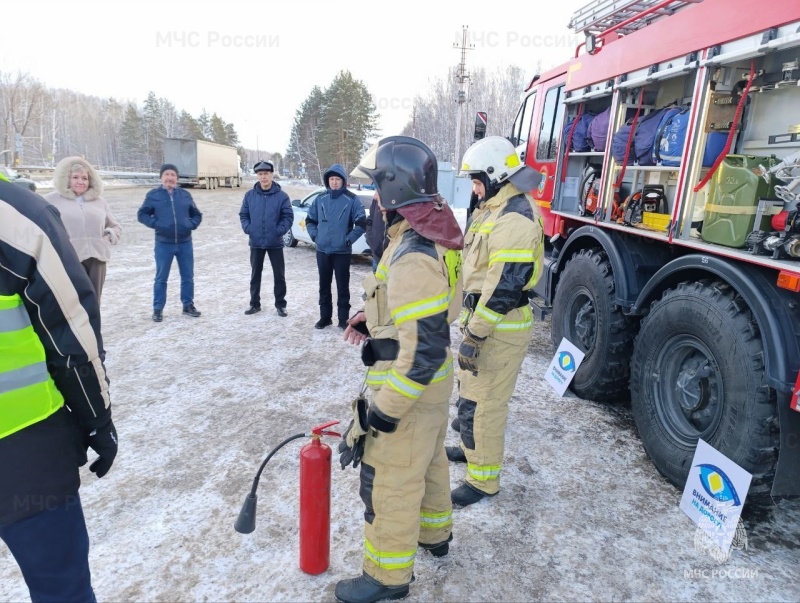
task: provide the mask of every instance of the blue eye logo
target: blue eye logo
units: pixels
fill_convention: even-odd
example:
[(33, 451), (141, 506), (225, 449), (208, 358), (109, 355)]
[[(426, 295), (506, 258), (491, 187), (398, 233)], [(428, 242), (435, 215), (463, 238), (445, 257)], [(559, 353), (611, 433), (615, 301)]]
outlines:
[(561, 352), (559, 356), (558, 361), (560, 368), (565, 371), (570, 371), (570, 372), (575, 370), (575, 362), (573, 356), (568, 352)]
[(711, 497), (720, 502), (732, 502), (734, 506), (739, 506), (741, 502), (730, 478), (719, 468), (710, 464), (701, 464), (696, 466), (700, 472), (700, 480), (703, 487)]

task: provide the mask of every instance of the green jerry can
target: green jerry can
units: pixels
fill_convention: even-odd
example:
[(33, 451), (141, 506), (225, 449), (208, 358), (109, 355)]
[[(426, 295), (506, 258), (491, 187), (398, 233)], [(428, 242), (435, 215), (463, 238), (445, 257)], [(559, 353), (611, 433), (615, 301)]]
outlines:
[(761, 175), (760, 165), (766, 168), (774, 166), (778, 161), (775, 157), (736, 155), (727, 155), (715, 174), (706, 209), (701, 235), (702, 239), (708, 242), (736, 248), (744, 247), (747, 236), (754, 230), (771, 230), (769, 215), (762, 219), (761, 224), (754, 225), (759, 199), (776, 199), (773, 182), (768, 183)]

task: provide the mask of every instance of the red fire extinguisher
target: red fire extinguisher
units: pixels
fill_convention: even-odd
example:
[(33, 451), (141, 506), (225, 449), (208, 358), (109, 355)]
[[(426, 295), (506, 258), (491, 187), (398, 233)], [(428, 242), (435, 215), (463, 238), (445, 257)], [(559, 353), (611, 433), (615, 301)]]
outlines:
[(342, 437), (339, 433), (326, 430), (340, 421), (332, 421), (313, 428), (310, 433), (299, 433), (288, 438), (271, 451), (260, 467), (234, 526), (236, 531), (245, 534), (253, 532), (255, 528), (255, 520), (257, 505), (257, 487), (264, 468), (273, 455), (286, 444), (296, 439), (311, 436), (311, 441), (300, 450), (300, 569), (309, 574), (320, 574), (329, 567), (330, 539), (331, 458), (332, 454), (330, 447), (320, 440), (323, 435)]
[(328, 569), (330, 553), (330, 510), (331, 488), (331, 464), (332, 452), (330, 447), (321, 440), (322, 435), (341, 435), (334, 432), (324, 431), (339, 421), (334, 421), (314, 428), (311, 435), (313, 439), (300, 450), (300, 517), (299, 521), (300, 543), (300, 569), (308, 574), (317, 575)]

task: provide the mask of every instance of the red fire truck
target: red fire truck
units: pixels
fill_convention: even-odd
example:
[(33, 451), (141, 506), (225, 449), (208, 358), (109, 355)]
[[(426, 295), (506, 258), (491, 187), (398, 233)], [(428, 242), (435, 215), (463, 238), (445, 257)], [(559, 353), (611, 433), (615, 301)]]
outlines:
[(553, 345), (565, 338), (587, 353), (570, 386), (582, 398), (606, 401), (630, 398), (635, 422), (646, 451), (660, 472), (678, 488), (684, 485), (699, 437), (753, 474), (751, 498), (800, 494), (800, 221), (800, 85), (800, 1), (778, 0), (757, 6), (749, 0), (597, 0), (575, 14), (569, 26), (587, 36), (570, 61), (532, 79), (511, 132), (522, 159), (544, 177), (533, 195), (543, 214), (546, 234), (546, 264), (532, 304), (541, 316), (550, 313)]

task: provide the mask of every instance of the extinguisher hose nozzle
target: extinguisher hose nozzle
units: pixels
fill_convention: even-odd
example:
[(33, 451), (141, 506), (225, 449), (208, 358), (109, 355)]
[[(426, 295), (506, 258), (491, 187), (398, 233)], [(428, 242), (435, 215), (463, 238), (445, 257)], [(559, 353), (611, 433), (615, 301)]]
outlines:
[(253, 532), (255, 528), (255, 520), (257, 504), (257, 489), (261, 475), (267, 464), (274, 454), (289, 442), (306, 436), (306, 433), (300, 433), (292, 436), (283, 441), (271, 451), (262, 463), (255, 477), (250, 491), (246, 498), (234, 527), (236, 531), (245, 534)]

